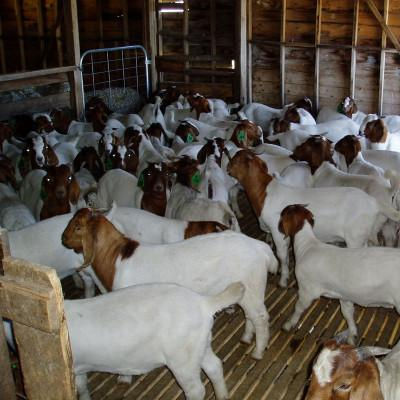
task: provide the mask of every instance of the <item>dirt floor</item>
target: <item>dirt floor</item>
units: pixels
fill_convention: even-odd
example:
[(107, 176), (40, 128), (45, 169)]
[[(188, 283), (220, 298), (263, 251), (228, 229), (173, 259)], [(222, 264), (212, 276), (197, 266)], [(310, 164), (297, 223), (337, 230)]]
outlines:
[[(274, 400), (298, 400), (302, 398), (313, 360), (321, 345), (325, 340), (346, 329), (346, 324), (341, 315), (339, 301), (326, 299), (315, 301), (302, 317), (296, 329), (288, 333), (281, 330), (282, 325), (292, 312), (297, 298), (296, 281), (292, 267), (288, 288), (283, 289), (278, 286), (278, 276), (269, 275), (265, 301), (270, 317), (270, 327), (271, 335), (268, 348), (262, 360), (257, 362), (250, 355), (254, 345), (242, 344), (240, 340), (244, 327), (244, 317), (242, 312), (237, 306), (233, 313), (222, 312), (216, 317), (213, 332), (213, 348), (223, 362), (225, 377), (231, 399), (238, 400), (250, 399), (255, 400), (263, 399)], [(139, 400), (152, 400), (163, 399), (167, 400), (184, 399), (183, 393), (168, 368), (160, 368), (145, 375), (135, 376), (130, 385), (117, 383), (117, 376), (103, 373), (90, 373), (89, 384), (93, 400), (105, 399), (110, 400), (124, 399)], [(366, 308), (356, 307), (356, 321), (359, 331), (359, 344), (392, 347), (399, 337), (400, 319), (395, 311), (381, 308)], [(240, 205), (245, 217), (240, 220), (241, 230), (250, 236), (263, 240), (267, 237), (260, 229), (245, 196), (241, 193)], [(72, 279), (68, 278), (62, 281), (66, 298), (74, 298), (82, 296), (74, 285)], [(214, 399), (214, 392), (208, 379), (203, 374), (203, 380), (206, 384), (206, 399)]]

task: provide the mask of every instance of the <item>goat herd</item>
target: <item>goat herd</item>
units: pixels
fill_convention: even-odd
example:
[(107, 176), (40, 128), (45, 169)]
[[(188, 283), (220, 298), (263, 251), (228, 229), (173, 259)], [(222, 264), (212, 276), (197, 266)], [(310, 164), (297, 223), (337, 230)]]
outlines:
[[(391, 350), (354, 347), (358, 331), (354, 319), (354, 305), (394, 307), (400, 313), (400, 279), (398, 239), (400, 216), (400, 116), (380, 116), (359, 112), (353, 99), (346, 97), (336, 109), (323, 108), (314, 120), (311, 101), (306, 98), (277, 110), (259, 103), (227, 105), (224, 101), (196, 95), (183, 96), (174, 88), (168, 88), (136, 114), (113, 113), (100, 98), (93, 97), (87, 104), (87, 123), (72, 121), (62, 109), (22, 118), (13, 126), (0, 123), (0, 225), (8, 229), (11, 255), (54, 267), (61, 278), (72, 274), (77, 284), (84, 288), (86, 299), (64, 301), (79, 399), (90, 399), (86, 373), (93, 370), (119, 374), (121, 381), (130, 382), (132, 375), (145, 373), (164, 364), (169, 367), (189, 400), (202, 400), (206, 392), (199, 375), (202, 368), (211, 380), (218, 400), (229, 398), (221, 362), (210, 347), (214, 313), (237, 302), (243, 309), (246, 321), (242, 341), (250, 344), (255, 334), (254, 359), (261, 359), (269, 339), (269, 317), (264, 302), (268, 272), (276, 273), (279, 261), (281, 268), (280, 285), (286, 287), (289, 273), (289, 244), (294, 248), (298, 296), (294, 312), (282, 328), (291, 330), (314, 299), (325, 296), (339, 300), (349, 331), (327, 342), (315, 362), (306, 399), (371, 399), (398, 400), (400, 396), (400, 344)], [(263, 230), (271, 233), (278, 258), (267, 244), (240, 233), (237, 194), (243, 188)], [(9, 324), (5, 324), (10, 346), (15, 346)], [(93, 298), (95, 283), (103, 294)], [(344, 241), (346, 248), (335, 245)], [(374, 358), (387, 353), (384, 359)]]

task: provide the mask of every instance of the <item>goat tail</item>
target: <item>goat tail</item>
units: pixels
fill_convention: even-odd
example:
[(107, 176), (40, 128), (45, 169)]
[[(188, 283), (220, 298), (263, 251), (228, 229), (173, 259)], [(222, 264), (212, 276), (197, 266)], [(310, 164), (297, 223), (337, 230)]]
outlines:
[(400, 188), (400, 175), (394, 170), (389, 169), (384, 171), (384, 178), (385, 178), (390, 181), (391, 189), (393, 192), (397, 192)]
[(245, 291), (245, 285), (241, 282), (236, 282), (231, 284), (224, 290), (218, 294), (213, 296), (208, 297), (207, 301), (213, 314), (229, 306), (238, 302), (243, 298)]
[(276, 274), (278, 270), (279, 263), (274, 253), (271, 248), (268, 244), (266, 244), (267, 250), (268, 260), (267, 271), (271, 273)]
[(381, 202), (378, 202), (380, 210), (381, 213), (386, 217), (396, 222), (400, 222), (400, 211), (399, 211), (394, 208), (389, 204), (379, 201)]

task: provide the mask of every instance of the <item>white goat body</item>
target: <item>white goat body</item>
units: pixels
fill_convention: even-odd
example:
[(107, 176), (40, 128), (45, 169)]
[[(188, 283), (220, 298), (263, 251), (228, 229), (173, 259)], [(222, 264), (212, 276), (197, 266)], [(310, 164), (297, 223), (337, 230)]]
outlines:
[(294, 123), (290, 123), (290, 130), (300, 130), (308, 133), (311, 135), (322, 135), (334, 143), (338, 142), (341, 139), (345, 136), (350, 134), (354, 135), (358, 135), (359, 130), (359, 126), (354, 122), (348, 118), (345, 120), (338, 120), (320, 123), (313, 125), (303, 125)]
[(219, 201), (214, 201), (207, 198), (201, 198), (198, 193), (192, 189), (178, 183), (176, 183), (172, 188), (170, 196), (167, 205), (165, 215), (168, 218), (173, 218), (182, 220), (203, 221), (214, 221), (219, 222), (233, 230), (240, 232), (239, 224), (234, 213), (226, 203)]
[(9, 231), (14, 231), (19, 230), (35, 223), (36, 219), (30, 210), (20, 199), (15, 190), (6, 184), (0, 183), (0, 226), (7, 229)]
[[(390, 217), (399, 219), (400, 214), (392, 209), (385, 208), (372, 197), (357, 188), (342, 188), (338, 187), (328, 188), (297, 188), (286, 186), (274, 179), (268, 185), (266, 191), (266, 197), (259, 220), (260, 225), (263, 230), (270, 230), (276, 247), (278, 257), (281, 262), (282, 271), (280, 284), (285, 287), (288, 276), (288, 241), (278, 230), (279, 215), (282, 209), (289, 204), (307, 204), (315, 217), (315, 232), (318, 238), (325, 242), (345, 241), (348, 247), (358, 248), (367, 244), (368, 240), (372, 234), (376, 235), (380, 228), (378, 218), (382, 214), (387, 218), (390, 212)], [(342, 205), (338, 210), (338, 203)]]
[(260, 103), (250, 103), (246, 105), (240, 110), (247, 116), (247, 118), (251, 121), (255, 123), (260, 126), (264, 132), (267, 132), (270, 124), (270, 120), (273, 118), (279, 118), (283, 115), (286, 110), (285, 109), (275, 109)]
[(301, 129), (297, 129), (270, 135), (267, 138), (268, 140), (273, 141), (278, 140), (281, 146), (288, 150), (292, 152), (298, 146), (305, 142), (309, 138), (314, 135), (310, 133)]
[(246, 326), (242, 339), (249, 344), (255, 329), (256, 335), (256, 347), (253, 353), (254, 358), (261, 358), (269, 337), (268, 316), (264, 303), (264, 296), (268, 271), (272, 272), (276, 271), (277, 261), (270, 247), (265, 243), (236, 232), (222, 232), (215, 234), (202, 235), (184, 241), (165, 245), (157, 245), (139, 244), (132, 256), (123, 260), (118, 258), (115, 264), (115, 271), (112, 290), (133, 285), (158, 282), (163, 283), (175, 283), (189, 288), (202, 294), (215, 295), (232, 283), (241, 281), (246, 289), (243, 299), (239, 303), (246, 315)]
[(90, 399), (86, 375), (88, 371), (99, 371), (129, 375), (146, 373), (163, 365), (169, 366), (185, 393), (187, 399), (200, 400), (205, 397), (205, 389), (200, 378), (200, 368), (204, 369), (213, 384), (217, 399), (221, 400), (229, 398), (224, 379), (221, 360), (214, 354), (211, 345), (211, 330), (213, 323), (213, 315), (218, 311), (240, 300), (243, 296), (244, 286), (239, 283), (232, 284), (222, 292), (213, 296), (204, 296), (180, 286), (167, 283), (138, 285), (86, 300), (66, 300), (64, 304), (72, 351), (78, 392), (81, 400)]
[[(357, 334), (357, 330), (354, 320), (354, 303), (364, 306), (383, 306), (387, 307), (394, 306), (400, 314), (400, 297), (398, 289), (400, 282), (400, 276), (397, 259), (400, 255), (400, 250), (396, 249), (380, 247), (356, 248), (343, 248), (323, 243), (316, 238), (309, 222), (305, 221), (302, 229), (295, 234), (294, 247), (296, 259), (296, 276), (299, 287), (299, 296), (294, 313), (284, 325), (285, 330), (292, 328), (298, 321), (303, 311), (310, 305), (313, 300), (323, 296), (339, 299), (341, 303), (342, 312), (348, 324), (351, 342)], [(314, 221), (318, 224), (318, 217)]]
[(106, 172), (100, 179), (97, 186), (98, 190), (97, 193), (96, 206), (99, 208), (110, 208), (114, 200), (118, 206), (136, 207), (137, 202), (137, 197), (144, 192), (137, 186), (138, 180), (135, 176), (121, 169), (113, 169)]

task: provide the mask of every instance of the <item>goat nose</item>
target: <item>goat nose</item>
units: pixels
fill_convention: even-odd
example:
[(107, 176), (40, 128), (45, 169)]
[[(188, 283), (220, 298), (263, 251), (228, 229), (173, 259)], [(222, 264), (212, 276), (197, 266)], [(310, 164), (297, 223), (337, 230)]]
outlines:
[(55, 191), (56, 198), (61, 199), (63, 199), (66, 195), (66, 191), (64, 187), (57, 187)]
[(164, 190), (164, 185), (162, 183), (158, 183), (154, 186), (154, 190), (157, 192), (163, 192)]

